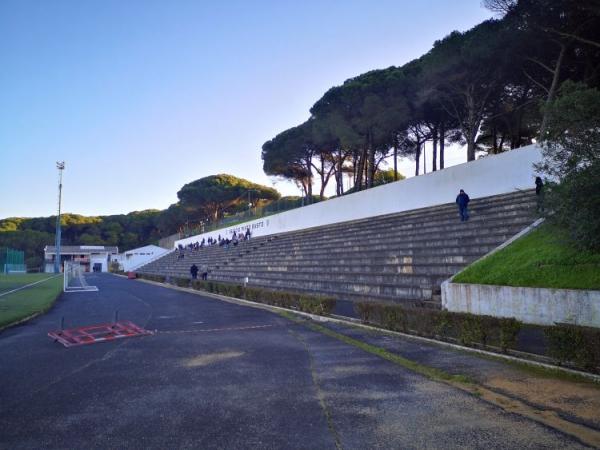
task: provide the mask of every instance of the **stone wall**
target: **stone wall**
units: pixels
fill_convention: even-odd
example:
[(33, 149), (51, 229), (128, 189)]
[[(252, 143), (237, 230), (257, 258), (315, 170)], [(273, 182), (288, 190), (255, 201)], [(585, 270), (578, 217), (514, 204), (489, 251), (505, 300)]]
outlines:
[(584, 326), (600, 327), (600, 291), (534, 288), (487, 285), (452, 283), (448, 281), (442, 284), (442, 307), (452, 312), (462, 312), (499, 317), (512, 317), (527, 323), (543, 325), (551, 325), (555, 323), (567, 323)]

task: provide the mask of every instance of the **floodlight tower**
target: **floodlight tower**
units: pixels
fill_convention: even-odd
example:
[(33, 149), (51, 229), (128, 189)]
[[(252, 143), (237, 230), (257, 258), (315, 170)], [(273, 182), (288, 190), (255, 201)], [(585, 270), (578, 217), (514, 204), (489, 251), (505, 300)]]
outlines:
[(65, 168), (65, 161), (56, 162), (56, 167), (58, 170), (59, 175), (58, 194), (58, 210), (56, 222), (55, 249), (54, 273), (60, 273), (61, 269), (61, 205), (62, 183), (62, 175)]

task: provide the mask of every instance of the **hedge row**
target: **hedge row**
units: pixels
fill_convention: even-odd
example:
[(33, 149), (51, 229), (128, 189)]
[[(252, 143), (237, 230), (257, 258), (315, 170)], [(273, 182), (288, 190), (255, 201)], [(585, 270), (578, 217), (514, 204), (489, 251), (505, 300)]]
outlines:
[(162, 275), (156, 275), (148, 274), (136, 273), (136, 277), (139, 278), (157, 282), (164, 283), (166, 279), (166, 277)]
[[(529, 326), (513, 318), (501, 318), (463, 313), (457, 313), (428, 308), (423, 308), (367, 302), (362, 302), (355, 305), (356, 311), (363, 322), (374, 324), (386, 329), (457, 342), (469, 346), (492, 346), (501, 348), (504, 353), (509, 349), (517, 349), (519, 333)], [(589, 371), (600, 373), (600, 329), (561, 324), (543, 327), (547, 342), (546, 355), (552, 358), (559, 364), (565, 364)]]
[(356, 304), (355, 309), (362, 321), (376, 324), (387, 329), (431, 337), (438, 337), (449, 338), (465, 345), (479, 344), (485, 346), (489, 345), (499, 347), (505, 352), (510, 348), (516, 348), (517, 336), (521, 328), (521, 323), (514, 319), (504, 319), (486, 316), (456, 313), (429, 308), (363, 302)]
[(166, 281), (181, 287), (191, 287), (196, 290), (205, 291), (256, 302), (321, 315), (329, 314), (333, 311), (336, 302), (335, 298), (271, 290), (234, 284), (199, 280), (191, 280), (187, 278), (182, 278), (170, 277), (167, 281), (165, 276), (158, 275), (137, 274), (141, 278), (164, 283)]

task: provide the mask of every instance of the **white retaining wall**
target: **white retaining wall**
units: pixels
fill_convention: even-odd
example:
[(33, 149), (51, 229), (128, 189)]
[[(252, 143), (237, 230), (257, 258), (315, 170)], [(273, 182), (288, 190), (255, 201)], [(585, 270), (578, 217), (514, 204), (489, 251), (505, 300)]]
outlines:
[(442, 285), (442, 307), (452, 312), (465, 312), (474, 314), (516, 318), (522, 322), (543, 325), (552, 325), (556, 323), (567, 323), (584, 326), (600, 327), (600, 291), (533, 288), (455, 283), (447, 282)]
[(176, 241), (174, 245), (192, 243), (210, 237), (226, 237), (250, 227), (253, 236), (260, 236), (291, 231), (422, 208), (455, 201), (459, 189), (464, 189), (472, 199), (506, 193), (517, 190), (534, 188), (535, 171), (532, 165), (542, 159), (539, 147), (531, 145), (526, 147), (487, 157), (420, 176), (396, 182), (300, 208), (214, 231), (197, 235)]

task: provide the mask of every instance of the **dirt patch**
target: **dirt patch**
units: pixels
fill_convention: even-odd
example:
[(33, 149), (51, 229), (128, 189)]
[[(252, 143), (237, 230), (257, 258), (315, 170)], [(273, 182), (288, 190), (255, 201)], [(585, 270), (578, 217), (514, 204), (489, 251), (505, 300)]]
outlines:
[(485, 380), (484, 386), (497, 390), (543, 408), (548, 408), (573, 416), (600, 428), (600, 388), (581, 383), (570, 382), (557, 379), (533, 378), (528, 377), (516, 379), (496, 377)]
[(229, 351), (227, 352), (223, 352), (201, 355), (185, 360), (183, 365), (190, 368), (201, 367), (216, 363), (217, 362), (225, 360), (242, 356), (245, 352), (233, 351)]

